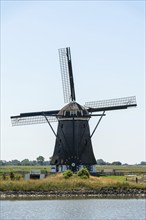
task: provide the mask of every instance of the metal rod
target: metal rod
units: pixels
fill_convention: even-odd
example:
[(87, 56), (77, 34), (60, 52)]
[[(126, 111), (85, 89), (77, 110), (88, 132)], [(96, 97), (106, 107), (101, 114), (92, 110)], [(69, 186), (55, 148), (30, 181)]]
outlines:
[(43, 115), (48, 123), (52, 131), (56, 137), (57, 139), (58, 137), (50, 123), (48, 119), (44, 113)]
[(104, 110), (103, 115), (102, 114), (94, 129), (91, 135), (90, 134), (90, 139), (91, 139), (97, 128), (101, 120), (104, 115), (105, 111)]

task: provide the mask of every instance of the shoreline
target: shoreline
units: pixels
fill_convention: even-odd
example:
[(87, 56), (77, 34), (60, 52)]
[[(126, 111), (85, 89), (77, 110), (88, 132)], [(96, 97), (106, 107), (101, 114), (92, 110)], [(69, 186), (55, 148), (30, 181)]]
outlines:
[(80, 189), (82, 190), (63, 191), (0, 191), (0, 196), (1, 200), (15, 200), (15, 199), (19, 200), (23, 200), (25, 199), (29, 200), (53, 199), (87, 199), (91, 198), (102, 199), (121, 199), (119, 198), (124, 199), (132, 198), (131, 199), (137, 198), (135, 199), (141, 198), (146, 199), (146, 189), (104, 189), (94, 190), (90, 190)]

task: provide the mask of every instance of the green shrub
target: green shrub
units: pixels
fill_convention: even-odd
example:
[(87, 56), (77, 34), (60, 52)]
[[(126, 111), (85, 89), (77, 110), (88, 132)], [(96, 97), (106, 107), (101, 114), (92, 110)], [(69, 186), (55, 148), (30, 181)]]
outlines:
[(68, 169), (69, 170), (66, 170), (63, 174), (65, 179), (67, 179), (72, 176), (73, 176), (73, 172), (72, 171)]
[(87, 179), (90, 178), (86, 175), (81, 175), (80, 178), (83, 179)]
[(79, 176), (84, 179), (87, 178), (91, 177), (90, 176), (89, 172), (87, 168), (83, 168), (79, 170), (77, 174)]
[(20, 180), (21, 178), (21, 176), (15, 176), (15, 180)]
[(5, 180), (6, 180), (6, 174), (4, 172), (2, 175), (2, 179)]
[(13, 180), (14, 180), (15, 176), (13, 172), (10, 172), (10, 179)]

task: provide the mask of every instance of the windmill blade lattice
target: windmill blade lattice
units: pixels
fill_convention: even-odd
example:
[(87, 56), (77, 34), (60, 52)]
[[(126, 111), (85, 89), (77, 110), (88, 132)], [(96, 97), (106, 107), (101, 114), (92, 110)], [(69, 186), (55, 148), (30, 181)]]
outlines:
[(64, 97), (64, 101), (65, 103), (69, 103), (71, 101), (75, 101), (75, 94), (74, 83), (72, 70), (71, 55), (70, 48), (62, 48), (58, 50), (59, 52), (60, 67), (61, 71), (62, 81), (63, 91)]
[[(57, 120), (57, 118), (56, 118), (59, 111), (58, 110), (54, 110), (54, 111), (35, 112), (25, 113), (21, 113), (20, 115), (16, 116), (11, 116), (12, 127), (13, 126), (27, 125), (36, 124), (40, 124), (47, 123), (47, 120), (48, 120), (50, 122), (56, 122)], [(46, 121), (46, 117), (47, 119)]]
[[(43, 116), (35, 116), (31, 117), (11, 117), (12, 126), (28, 125), (36, 124), (40, 124), (47, 123), (47, 121), (45, 117)], [(46, 116), (49, 122), (55, 122), (57, 121), (56, 117), (50, 116)]]
[(87, 102), (85, 103), (85, 107), (89, 109), (88, 110), (89, 112), (104, 111), (116, 110), (121, 109), (125, 109), (129, 107), (132, 107), (137, 106), (136, 101), (136, 97), (134, 96), (130, 96), (132, 97), (126, 97), (122, 98), (112, 99), (97, 101)]

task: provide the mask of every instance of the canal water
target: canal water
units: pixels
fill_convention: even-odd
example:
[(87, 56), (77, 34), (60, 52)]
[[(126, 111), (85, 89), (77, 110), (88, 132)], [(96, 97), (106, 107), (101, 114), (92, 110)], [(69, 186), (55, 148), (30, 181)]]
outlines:
[(81, 200), (33, 200), (1, 201), (1, 207), (0, 212), (1, 210), (0, 219), (3, 220), (61, 220), (146, 220), (146, 199), (85, 199)]

